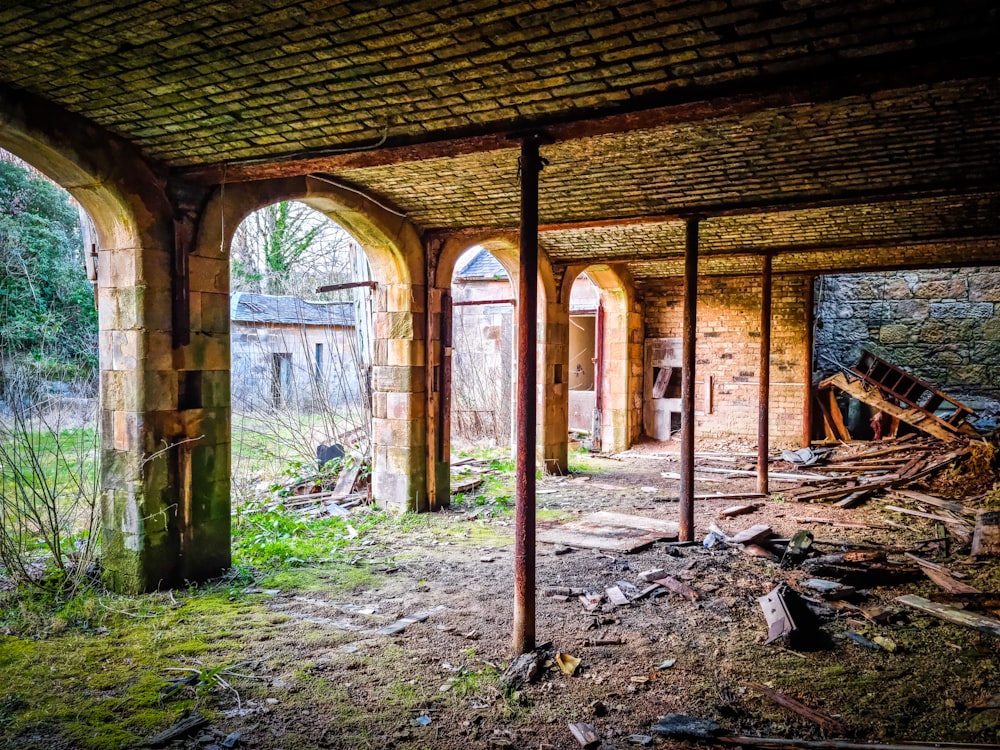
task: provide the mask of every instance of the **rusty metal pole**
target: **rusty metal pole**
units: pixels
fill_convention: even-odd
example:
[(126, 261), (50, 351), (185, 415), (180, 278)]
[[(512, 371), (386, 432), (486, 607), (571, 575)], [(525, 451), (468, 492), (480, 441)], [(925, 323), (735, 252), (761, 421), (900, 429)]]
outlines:
[(761, 280), (762, 288), (761, 294), (759, 371), (757, 473), (757, 493), (768, 494), (769, 478), (768, 474), (769, 434), (769, 403), (772, 297), (772, 256), (768, 253), (764, 258)]
[(686, 232), (685, 261), (683, 296), (683, 321), (682, 378), (681, 462), (680, 481), (679, 540), (684, 541), (694, 541), (694, 457), (695, 357), (697, 298), (698, 246), (699, 218), (687, 219)]
[(810, 447), (812, 439), (813, 401), (812, 384), (815, 316), (815, 276), (809, 275), (806, 280), (805, 299), (806, 338), (803, 361), (804, 371), (803, 381), (804, 389), (803, 412), (803, 434), (802, 447)]
[(541, 133), (532, 133), (521, 137), (521, 155), (519, 165), (521, 187), (520, 260), (517, 314), (518, 328), (517, 342), (518, 346), (516, 451), (515, 480), (515, 541), (513, 650), (517, 654), (527, 653), (535, 648), (535, 531), (536, 403), (538, 244), (538, 178), (545, 161), (539, 155), (539, 144), (550, 141)]

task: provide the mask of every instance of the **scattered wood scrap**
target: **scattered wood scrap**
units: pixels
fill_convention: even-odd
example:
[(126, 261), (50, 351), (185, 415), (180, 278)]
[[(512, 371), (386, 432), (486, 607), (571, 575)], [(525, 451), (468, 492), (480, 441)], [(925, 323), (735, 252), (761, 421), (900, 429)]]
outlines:
[(914, 595), (905, 595), (895, 598), (899, 603), (916, 610), (944, 620), (948, 622), (1000, 637), (1000, 620), (970, 612), (944, 603), (936, 602)]
[(973, 537), (971, 553), (973, 557), (988, 556), (1000, 556), (1000, 511), (980, 511), (977, 515)]
[(846, 728), (841, 722), (829, 715), (811, 708), (797, 700), (778, 691), (755, 682), (747, 682), (749, 687), (779, 705), (818, 725), (825, 731), (831, 734), (838, 735), (846, 734)]
[(615, 552), (628, 553), (647, 547), (657, 541), (677, 538), (679, 531), (678, 523), (640, 516), (602, 511), (582, 517), (575, 521), (541, 531), (537, 537), (539, 542)]

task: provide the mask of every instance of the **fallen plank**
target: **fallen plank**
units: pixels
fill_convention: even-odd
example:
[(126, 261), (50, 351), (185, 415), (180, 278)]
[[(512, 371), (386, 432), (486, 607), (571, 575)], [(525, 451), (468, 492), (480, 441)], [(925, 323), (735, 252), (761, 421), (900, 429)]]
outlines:
[(922, 512), (891, 505), (885, 505), (885, 509), (891, 511), (905, 514), (932, 520), (949, 525), (961, 527), (965, 532), (971, 533), (972, 529), (965, 522), (958, 518)]
[(727, 542), (733, 544), (752, 544), (764, 540), (772, 535), (772, 530), (770, 526), (765, 524), (758, 524), (749, 527), (726, 539)]
[(942, 743), (924, 744), (918, 743), (892, 744), (857, 742), (833, 740), (810, 740), (729, 735), (724, 735), (713, 738), (719, 743), (734, 746), (769, 748), (780, 750), (787, 748), (801, 748), (805, 750), (1000, 750), (1000, 745), (975, 743)]
[(755, 512), (763, 506), (757, 502), (752, 504), (732, 506), (722, 510), (717, 514), (718, 518), (730, 518)]
[(575, 521), (544, 530), (536, 538), (541, 542), (576, 547), (626, 553), (638, 550), (664, 539), (677, 539), (680, 527), (674, 522), (632, 515), (601, 511), (583, 517)]
[(936, 602), (914, 595), (906, 595), (895, 598), (897, 602), (916, 610), (939, 618), (953, 624), (959, 625), (1000, 637), (1000, 620), (984, 616), (944, 604)]
[(957, 513), (965, 513), (969, 510), (959, 503), (945, 500), (924, 493), (911, 490), (901, 489), (893, 489), (890, 494), (897, 495), (912, 501), (923, 504)]
[(833, 717), (809, 707), (797, 700), (778, 691), (755, 682), (747, 682), (749, 687), (781, 706), (816, 724), (831, 734), (842, 735), (846, 733), (846, 727)]
[(910, 552), (905, 552), (903, 555), (912, 560), (922, 567), (929, 568), (944, 572), (956, 579), (964, 578), (965, 574), (953, 571), (945, 567), (933, 562), (920, 557), (917, 555)]
[(873, 490), (869, 489), (863, 489), (858, 491), (853, 492), (846, 497), (833, 504), (837, 507), (844, 508), (852, 508), (860, 504), (872, 495)]
[(155, 735), (142, 744), (148, 747), (160, 747), (189, 734), (208, 723), (208, 719), (195, 712), (181, 719), (168, 728)]
[(343, 470), (339, 476), (331, 496), (334, 499), (344, 498), (351, 493), (353, 489), (361, 470), (361, 465), (355, 465)]
[(627, 605), (631, 602), (618, 586), (613, 586), (606, 589), (605, 593), (610, 603), (616, 606), (623, 606)]
[[(794, 473), (774, 472), (768, 471), (768, 478), (789, 481), (800, 481), (808, 479), (826, 480), (830, 478), (822, 474), (806, 473)], [(757, 476), (757, 470), (748, 470), (720, 467), (709, 467), (703, 466), (698, 468), (699, 472), (753, 477)]]
[(890, 527), (885, 526), (854, 522), (843, 522), (820, 517), (793, 517), (793, 521), (797, 523), (814, 523), (830, 525), (835, 527), (844, 528), (867, 529), (885, 529)]
[(1000, 555), (1000, 511), (979, 511), (977, 515), (971, 550), (972, 557), (987, 556), (995, 556)]
[(928, 578), (946, 592), (954, 594), (963, 594), (982, 593), (977, 589), (959, 581), (952, 577), (948, 572), (930, 567), (921, 566), (921, 569)]
[(699, 593), (684, 583), (670, 576), (657, 579), (653, 582), (668, 589), (672, 592), (692, 601), (696, 601), (701, 598)]

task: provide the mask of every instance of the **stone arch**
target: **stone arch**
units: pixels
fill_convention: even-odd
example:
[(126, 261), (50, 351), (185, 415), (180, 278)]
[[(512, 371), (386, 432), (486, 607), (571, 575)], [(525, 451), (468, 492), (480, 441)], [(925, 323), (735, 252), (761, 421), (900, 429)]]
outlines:
[[(542, 465), (551, 471), (561, 472), (566, 470), (565, 394), (561, 376), (565, 354), (565, 326), (560, 324), (559, 286), (555, 271), (546, 254), (539, 249), (538, 302), (538, 389), (539, 403), (545, 406), (537, 410), (536, 453)], [(459, 257), (472, 246), (480, 245), (489, 249), (509, 274), (515, 299), (518, 292), (519, 273), (518, 232), (463, 232), (444, 236), (432, 251), (429, 299), (429, 324), (428, 333), (430, 365), (428, 379), (430, 432), (435, 433), (434, 425), (445, 422), (437, 399), (435, 375), (445, 356), (440, 344), (442, 300), (450, 293), (451, 282)], [(435, 434), (431, 444), (429, 463), (432, 479), (432, 507), (443, 507), (448, 501), (450, 435)]]
[(405, 216), (350, 188), (321, 177), (307, 176), (219, 186), (206, 206), (191, 264), (205, 264), (207, 272), (202, 278), (225, 278), (224, 290), (213, 284), (203, 289), (192, 286), (192, 294), (218, 295), (221, 291), (228, 316), (228, 260), (230, 242), (239, 223), (254, 210), (285, 200), (299, 200), (334, 220), (357, 240), (369, 259), (377, 285), (375, 296), (373, 387), (373, 460), (372, 485), (374, 498), (399, 511), (428, 509), (426, 420), (425, 335), (426, 287), (424, 283), (424, 252), (418, 233)]
[(178, 475), (181, 450), (174, 448), (184, 436), (178, 425), (178, 376), (173, 363), (173, 263), (175, 240), (174, 212), (167, 191), (167, 175), (146, 161), (133, 147), (92, 124), (36, 97), (0, 89), (0, 145), (43, 172), (73, 195), (94, 221), (98, 242), (98, 302), (101, 382), (100, 395), (102, 570), (109, 586), (120, 591), (139, 592), (215, 575), (230, 564), (228, 514), (220, 531), (221, 545), (204, 544), (195, 534), (194, 505), (203, 505), (203, 499), (182, 495)]
[(575, 265), (568, 267), (562, 282), (562, 299), (568, 311), (572, 284), (584, 272), (599, 289), (603, 322), (603, 348), (597, 354), (601, 363), (600, 446), (604, 452), (619, 452), (627, 449), (637, 435), (641, 420), (641, 390), (642, 322), (631, 277), (624, 267), (603, 265)]

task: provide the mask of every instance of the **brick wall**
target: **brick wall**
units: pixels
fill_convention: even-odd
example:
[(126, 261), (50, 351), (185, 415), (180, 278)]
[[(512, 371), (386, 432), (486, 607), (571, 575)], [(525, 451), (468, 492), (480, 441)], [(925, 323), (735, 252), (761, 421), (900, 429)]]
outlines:
[[(699, 280), (696, 358), (696, 437), (702, 439), (731, 438), (756, 443), (758, 409), (760, 310), (761, 281), (751, 278), (703, 278)], [(801, 441), (806, 351), (806, 302), (808, 289), (805, 277), (775, 277), (773, 284), (770, 421), (771, 447), (794, 447)], [(645, 304), (645, 336), (659, 338), (679, 338), (682, 334), (682, 280), (667, 279), (643, 284), (641, 291)], [(711, 412), (704, 410), (708, 375), (713, 383)]]
[(988, 401), (1000, 400), (1000, 269), (961, 268), (951, 269), (826, 276), (816, 280), (816, 369), (829, 375), (835, 368), (826, 357), (849, 366), (855, 362), (864, 347), (978, 409)]

